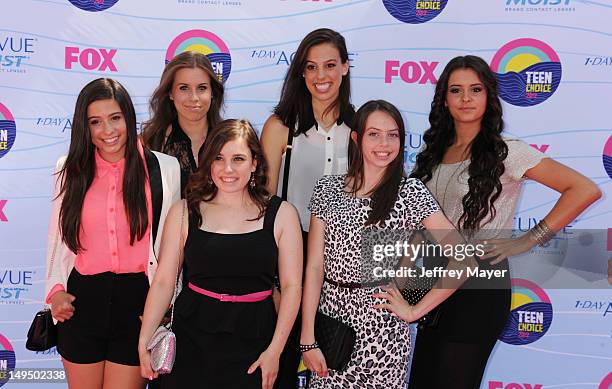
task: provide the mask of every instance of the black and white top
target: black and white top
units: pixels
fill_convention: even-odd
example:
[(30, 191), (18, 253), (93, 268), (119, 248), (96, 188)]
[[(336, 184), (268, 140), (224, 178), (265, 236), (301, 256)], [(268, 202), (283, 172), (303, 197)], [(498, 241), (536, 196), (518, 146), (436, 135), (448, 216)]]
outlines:
[[(382, 291), (379, 287), (351, 289), (339, 287), (324, 282), (318, 310), (338, 319), (355, 329), (357, 337), (354, 351), (347, 368), (342, 372), (330, 370), (330, 377), (313, 376), (310, 389), (329, 388), (366, 388), (405, 389), (406, 377), (410, 351), (409, 324), (386, 312), (374, 309), (373, 305), (380, 303), (384, 300), (372, 298), (372, 294)], [(376, 227), (364, 226), (371, 208), (371, 198), (354, 198), (345, 188), (346, 175), (333, 175), (319, 179), (314, 189), (309, 208), (314, 216), (326, 222), (324, 253), (324, 270), (326, 278), (343, 283), (356, 282), (361, 283), (365, 274), (362, 253), (362, 237), (367, 228), (411, 231), (422, 228), (422, 221), (439, 210), (438, 204), (423, 183), (419, 179), (405, 178), (401, 181), (397, 199), (388, 219)]]
[(346, 192), (345, 185), (346, 175), (323, 176), (314, 187), (312, 198), (309, 207), (312, 215), (326, 222), (325, 239), (325, 271), (326, 277), (339, 282), (363, 282), (363, 272), (359, 269), (362, 249), (362, 236), (365, 229), (405, 230), (409, 231), (423, 228), (421, 221), (440, 209), (437, 202), (427, 188), (419, 179), (407, 178), (402, 179), (398, 193), (398, 198), (387, 220), (381, 225), (364, 227), (369, 214), (371, 198), (357, 198)]

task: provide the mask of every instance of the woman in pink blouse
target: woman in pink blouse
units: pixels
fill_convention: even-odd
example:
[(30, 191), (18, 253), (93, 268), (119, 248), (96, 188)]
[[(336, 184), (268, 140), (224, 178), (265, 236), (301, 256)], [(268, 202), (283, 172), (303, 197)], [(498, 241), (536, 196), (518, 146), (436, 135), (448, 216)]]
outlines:
[(58, 351), (62, 357), (70, 388), (144, 388), (144, 382), (140, 377), (137, 345), (142, 313), (150, 281), (157, 267), (156, 252), (159, 244), (155, 238), (162, 229), (169, 207), (179, 198), (180, 174), (178, 162), (172, 157), (144, 150), (137, 137), (135, 111), (128, 93), (116, 80), (100, 78), (87, 84), (79, 94), (76, 104), (68, 155), (58, 161), (56, 171), (56, 188), (52, 205), (47, 262), (46, 302), (51, 305), (52, 316), (58, 321)]

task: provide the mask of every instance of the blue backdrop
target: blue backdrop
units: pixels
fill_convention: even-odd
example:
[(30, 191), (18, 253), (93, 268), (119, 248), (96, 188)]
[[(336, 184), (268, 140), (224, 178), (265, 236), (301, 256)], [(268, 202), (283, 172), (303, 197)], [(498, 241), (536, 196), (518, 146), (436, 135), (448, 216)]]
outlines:
[[(409, 169), (421, 144), (435, 83), (446, 62), (454, 56), (470, 53), (483, 57), (498, 75), (508, 136), (519, 138), (595, 180), (605, 195), (568, 228), (608, 230), (612, 208), (608, 200), (612, 171), (612, 137), (610, 109), (612, 86), (612, 2), (608, 0), (196, 0), (4, 0), (0, 6), (0, 373), (11, 368), (45, 368), (61, 366), (56, 350), (38, 354), (24, 349), (26, 332), (34, 312), (41, 307), (43, 297), (45, 240), (50, 207), (51, 173), (57, 157), (67, 152), (73, 108), (78, 92), (88, 81), (101, 76), (116, 78), (128, 88), (136, 105), (139, 123), (149, 118), (148, 99), (158, 82), (166, 60), (183, 50), (197, 50), (208, 54), (227, 89), (226, 117), (249, 118), (259, 130), (279, 97), (280, 85), (299, 41), (309, 30), (329, 26), (345, 35), (350, 53), (354, 103), (358, 105), (372, 98), (384, 98), (400, 106), (410, 132), (406, 152)], [(519, 275), (514, 280), (513, 318), (494, 352), (482, 388), (612, 388), (612, 294), (605, 281), (590, 289), (545, 289)], [(527, 184), (519, 206), (514, 228), (526, 231), (548, 212), (558, 195), (542, 185)], [(593, 243), (592, 248), (608, 257), (612, 248), (612, 233)], [(19, 387), (0, 375), (0, 386)], [(474, 331), (478, 331), (479, 318), (474, 316)], [(537, 312), (532, 317), (518, 312)], [(550, 250), (540, 255), (558, 255)], [(19, 388), (39, 387), (34, 383)]]

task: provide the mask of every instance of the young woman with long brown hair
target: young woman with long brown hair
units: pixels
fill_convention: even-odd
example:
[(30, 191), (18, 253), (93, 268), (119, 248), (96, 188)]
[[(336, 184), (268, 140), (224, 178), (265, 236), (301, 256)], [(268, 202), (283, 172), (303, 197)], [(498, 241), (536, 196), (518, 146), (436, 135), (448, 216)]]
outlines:
[[(310, 214), (307, 208), (314, 186), (319, 178), (327, 174), (345, 174), (348, 168), (349, 136), (355, 111), (350, 102), (350, 71), (348, 51), (344, 37), (335, 31), (325, 27), (311, 32), (302, 39), (284, 79), (279, 103), (264, 125), (261, 136), (262, 146), (269, 166), (268, 177), (268, 189), (294, 205), (299, 212), (305, 244), (309, 230)], [(278, 389), (297, 386), (297, 372), (300, 356), (298, 350), (299, 326), (297, 323), (282, 358)]]
[[(427, 228), (438, 242), (450, 242), (456, 234), (451, 223), (445, 218), (432, 195), (420, 180), (404, 177), (404, 159), (405, 129), (401, 115), (395, 106), (383, 100), (374, 100), (365, 103), (356, 113), (351, 139), (354, 144), (351, 154), (352, 163), (347, 174), (323, 176), (315, 186), (310, 205), (311, 216), (302, 313), (301, 347), (305, 364), (314, 373), (309, 388), (378, 388), (405, 389), (410, 354), (409, 323), (418, 320), (453, 292), (453, 287), (433, 289), (416, 306), (410, 306), (404, 299), (396, 286), (388, 286), (389, 278), (378, 276), (372, 271), (366, 248), (372, 237), (385, 235), (385, 231), (398, 231), (407, 241), (417, 229)], [(318, 311), (340, 321), (353, 329), (356, 338), (349, 362), (344, 370), (330, 369), (315, 336), (315, 318)], [(396, 264), (390, 263), (388, 269), (394, 269)]]
[[(425, 146), (419, 155), (411, 176), (422, 180), (432, 192), (446, 215), (456, 227), (474, 239), (484, 240), (490, 269), (509, 270), (508, 257), (526, 252), (538, 244), (543, 244), (574, 219), (601, 195), (596, 185), (578, 172), (549, 158), (523, 141), (503, 137), (502, 107), (499, 99), (495, 75), (484, 60), (475, 56), (468, 55), (452, 58), (439, 77), (429, 115), (430, 127), (423, 135)], [(508, 276), (492, 289), (475, 284), (476, 280), (468, 280), (463, 289), (455, 293), (441, 305), (437, 326), (424, 328), (418, 331), (409, 387), (416, 389), (431, 389), (444, 388), (471, 389), (479, 387), (490, 354), (506, 322), (510, 309), (510, 280)], [(562, 194), (549, 213), (530, 232), (515, 239), (508, 239), (512, 230), (514, 213), (525, 179), (531, 179)], [(478, 316), (478, 328), (474, 330), (472, 318)]]
[[(171, 374), (162, 377), (162, 387), (175, 388), (197, 387), (271, 389), (278, 370), (279, 358), (297, 314), (301, 297), (302, 247), (298, 216), (295, 208), (267, 191), (266, 163), (254, 130), (248, 121), (231, 119), (223, 121), (212, 131), (201, 156), (198, 170), (186, 188), (186, 200), (171, 208), (163, 239), (160, 266), (147, 298), (139, 346), (143, 376), (149, 378), (158, 375), (151, 370), (149, 353), (146, 346), (172, 299), (178, 270), (187, 262), (187, 287), (183, 288), (175, 303), (173, 329), (177, 339), (176, 360)], [(284, 295), (277, 316), (271, 296), (274, 276), (277, 270)]]
[(152, 150), (159, 151), (177, 158), (181, 167), (181, 192), (183, 193), (190, 175), (196, 171), (199, 153), (202, 149), (209, 130), (221, 121), (221, 112), (223, 108), (224, 92), (223, 86), (217, 77), (208, 58), (203, 54), (191, 51), (178, 54), (165, 67), (159, 83), (150, 100), (151, 119), (144, 124), (142, 136), (145, 146)]
[(46, 299), (50, 304), (53, 317), (58, 321), (58, 351), (62, 357), (70, 388), (144, 388), (144, 382), (139, 375), (138, 339), (140, 321), (148, 288), (157, 267), (156, 251), (159, 247), (158, 231), (163, 229), (165, 217), (172, 203), (179, 199), (180, 177), (178, 162), (169, 156), (144, 149), (138, 139), (134, 107), (126, 89), (114, 79), (101, 78), (88, 83), (80, 93), (76, 102), (68, 155), (58, 161), (55, 193), (52, 205), (47, 262)]

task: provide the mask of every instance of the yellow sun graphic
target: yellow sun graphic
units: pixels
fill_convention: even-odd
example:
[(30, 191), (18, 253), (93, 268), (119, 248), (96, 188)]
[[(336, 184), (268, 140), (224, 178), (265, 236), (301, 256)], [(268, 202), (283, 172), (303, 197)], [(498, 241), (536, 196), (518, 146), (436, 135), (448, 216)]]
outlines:
[(505, 68), (505, 72), (510, 72), (512, 71), (517, 73), (534, 64), (541, 62), (541, 59), (535, 55), (530, 53), (522, 53), (515, 56), (507, 63)]

